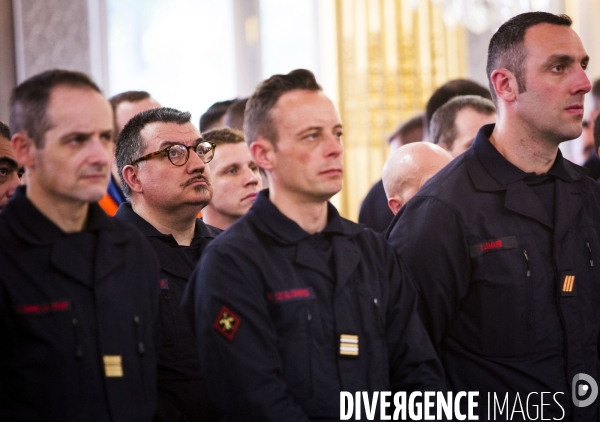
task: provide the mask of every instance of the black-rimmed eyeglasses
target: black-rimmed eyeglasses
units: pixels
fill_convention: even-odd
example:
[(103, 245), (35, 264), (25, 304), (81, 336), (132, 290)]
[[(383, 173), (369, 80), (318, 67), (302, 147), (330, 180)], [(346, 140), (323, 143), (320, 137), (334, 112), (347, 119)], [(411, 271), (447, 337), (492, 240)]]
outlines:
[(159, 151), (153, 152), (143, 156), (131, 162), (131, 166), (145, 160), (152, 158), (161, 154), (166, 153), (169, 160), (174, 166), (182, 166), (187, 163), (190, 154), (190, 150), (194, 149), (199, 158), (206, 164), (210, 162), (213, 159), (216, 146), (213, 142), (203, 141), (194, 146), (188, 146), (181, 144), (177, 144), (171, 145)]

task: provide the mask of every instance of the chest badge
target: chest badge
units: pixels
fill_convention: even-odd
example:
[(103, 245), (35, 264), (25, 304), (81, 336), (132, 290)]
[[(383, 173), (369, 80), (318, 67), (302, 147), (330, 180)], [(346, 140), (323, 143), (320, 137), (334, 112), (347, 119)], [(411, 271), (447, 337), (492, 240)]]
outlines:
[(575, 282), (576, 278), (575, 275), (571, 274), (563, 274), (562, 277), (562, 290), (561, 292), (562, 296), (576, 296), (577, 294), (576, 286)]
[(358, 335), (350, 334), (341, 334), (340, 337), (339, 355), (342, 357), (359, 357), (359, 339)]
[(240, 318), (231, 311), (231, 310), (224, 306), (222, 306), (214, 323), (213, 327), (222, 335), (229, 341), (233, 340), (236, 332), (241, 322)]
[(103, 358), (105, 372), (105, 376), (110, 378), (115, 377), (123, 377), (122, 356), (118, 355), (104, 355)]

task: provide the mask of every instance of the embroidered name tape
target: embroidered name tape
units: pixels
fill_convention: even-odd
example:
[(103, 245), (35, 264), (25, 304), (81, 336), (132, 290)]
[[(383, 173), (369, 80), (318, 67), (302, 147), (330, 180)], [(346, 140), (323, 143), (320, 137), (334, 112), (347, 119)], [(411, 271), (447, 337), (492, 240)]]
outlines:
[(340, 334), (340, 341), (339, 352), (340, 356), (347, 357), (359, 357), (359, 339), (358, 335), (348, 334)]
[(284, 291), (270, 292), (267, 293), (267, 300), (270, 302), (287, 302), (299, 300), (311, 299), (315, 298), (314, 290), (310, 287), (306, 288), (293, 289)]
[(236, 332), (241, 322), (240, 318), (231, 311), (231, 310), (224, 306), (222, 306), (214, 323), (213, 327), (225, 338), (230, 341), (234, 338)]
[(500, 250), (504, 250), (513, 249), (518, 247), (518, 242), (516, 236), (509, 236), (490, 240), (470, 246), (470, 254), (471, 258), (479, 256), (487, 252), (495, 251)]
[(50, 303), (35, 304), (31, 304), (19, 305), (15, 306), (15, 311), (17, 314), (28, 315), (36, 315), (45, 314), (53, 312), (59, 312), (68, 311), (70, 308), (70, 301), (55, 301)]

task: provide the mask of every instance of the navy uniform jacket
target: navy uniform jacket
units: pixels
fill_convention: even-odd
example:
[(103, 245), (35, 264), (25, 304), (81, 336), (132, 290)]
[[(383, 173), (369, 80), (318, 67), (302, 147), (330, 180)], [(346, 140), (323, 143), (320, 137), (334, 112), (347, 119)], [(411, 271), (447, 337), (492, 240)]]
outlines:
[(388, 205), (387, 197), (385, 191), (382, 180), (380, 180), (374, 184), (366, 196), (361, 205), (358, 221), (363, 224), (379, 233), (384, 233), (394, 216)]
[[(518, 392), (524, 407), (528, 392), (563, 393), (556, 396), (560, 406), (547, 394), (544, 417), (578, 421), (598, 419), (598, 400), (590, 407), (574, 407), (571, 398), (571, 382), (576, 374), (585, 373), (599, 380), (598, 342), (600, 330), (600, 186), (585, 175), (585, 170), (562, 158), (560, 150), (550, 173), (554, 178), (554, 221), (550, 218), (541, 200), (522, 179), (526, 174), (507, 161), (488, 140), (494, 126), (489, 124), (480, 130), (472, 147), (433, 177), (401, 211), (392, 223), (388, 238), (414, 275), (420, 292), (420, 310), (435, 347), (439, 350), (450, 387), (454, 390), (480, 391), (481, 398), (489, 392), (510, 396), (509, 402), (512, 409)], [(540, 394), (530, 397), (530, 413), (540, 402)], [(480, 419), (486, 415), (486, 407), (480, 406)], [(518, 412), (514, 420), (523, 420)]]
[[(443, 388), (442, 369), (416, 311), (416, 296), (410, 276), (399, 266), (393, 251), (381, 236), (366, 228), (341, 218), (333, 206), (328, 206), (329, 221), (322, 234), (332, 238), (334, 272), (307, 240), (311, 236), (281, 213), (268, 199), (268, 190), (263, 190), (248, 213), (210, 244), (204, 253), (184, 296), (184, 306), (194, 310), (201, 365), (219, 407), (228, 421), (277, 421), (340, 420), (340, 391), (439, 390)], [(352, 350), (358, 338), (358, 356), (340, 356), (340, 345)]]
[(86, 228), (80, 233), (66, 234), (36, 209), (26, 197), (24, 189), (19, 187), (16, 195), (0, 215), (0, 362), (0, 421), (151, 421), (156, 407), (156, 354), (154, 348), (157, 312), (158, 270), (153, 253), (144, 238), (124, 223), (110, 219), (94, 202), (90, 206)]
[[(135, 226), (145, 236), (159, 259), (161, 276), (160, 283), (160, 309), (161, 342), (158, 352), (158, 408), (157, 421), (177, 421), (186, 420), (191, 422), (204, 421), (218, 421), (219, 417), (201, 376), (195, 337), (188, 321), (179, 307), (185, 288), (197, 261), (177, 252), (179, 246), (172, 235), (164, 235), (133, 211), (131, 204), (125, 201), (114, 217)], [(205, 224), (199, 218), (196, 222), (195, 236), (190, 248), (197, 248), (191, 255), (200, 256), (207, 244), (223, 230)]]

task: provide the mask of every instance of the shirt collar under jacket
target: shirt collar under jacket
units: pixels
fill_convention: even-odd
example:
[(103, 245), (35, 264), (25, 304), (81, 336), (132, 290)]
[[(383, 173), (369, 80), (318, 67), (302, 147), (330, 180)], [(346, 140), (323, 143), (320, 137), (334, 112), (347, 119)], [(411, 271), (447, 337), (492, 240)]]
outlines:
[[(489, 124), (482, 127), (479, 131), (472, 145), (476, 156), (481, 163), (489, 173), (496, 181), (505, 186), (523, 179), (533, 174), (524, 172), (506, 159), (501, 154), (492, 144), (489, 139), (496, 124)], [(566, 182), (573, 182), (574, 178), (565, 167), (564, 159), (560, 150), (558, 150), (556, 158), (552, 166), (547, 174), (554, 176)]]
[[(67, 234), (35, 207), (33, 203), (26, 197), (26, 186), (19, 186), (16, 191), (14, 196), (2, 213), (2, 217), (14, 219), (14, 224), (9, 225), (22, 237), (29, 242), (35, 244), (51, 244), (54, 240)], [(112, 229), (110, 219), (96, 202), (89, 204), (88, 216), (84, 231), (98, 231), (104, 229)]]
[[(252, 219), (260, 230), (268, 234), (282, 243), (296, 243), (310, 236), (310, 234), (302, 229), (296, 222), (290, 219), (283, 214), (278, 209), (269, 199), (269, 190), (265, 189), (260, 191), (250, 211)], [(321, 233), (328, 233), (336, 235), (349, 236), (353, 236), (362, 230), (364, 226), (346, 224), (334, 206), (328, 202), (327, 205), (327, 225)]]
[[(125, 202), (120, 205), (116, 215), (122, 220), (135, 227), (146, 237), (156, 237), (173, 247), (179, 246), (174, 237), (170, 234), (164, 234), (160, 232), (148, 222), (136, 213), (133, 210), (130, 202)], [(195, 246), (205, 238), (215, 238), (220, 232), (220, 230), (206, 224), (200, 219), (196, 219), (194, 237), (191, 246)]]

